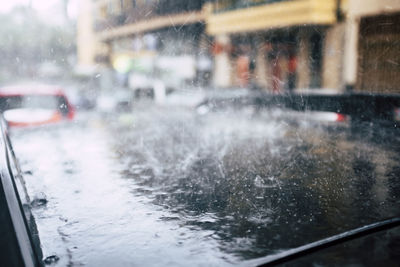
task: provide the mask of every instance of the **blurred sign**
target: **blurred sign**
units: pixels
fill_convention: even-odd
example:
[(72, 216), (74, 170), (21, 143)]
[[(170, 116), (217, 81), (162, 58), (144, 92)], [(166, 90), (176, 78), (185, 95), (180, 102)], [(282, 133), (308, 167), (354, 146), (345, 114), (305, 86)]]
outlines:
[(128, 73), (132, 68), (132, 62), (131, 58), (127, 55), (118, 55), (120, 56), (116, 56), (113, 60), (112, 64), (115, 70), (120, 73)]
[(187, 55), (183, 56), (164, 56), (159, 58), (156, 64), (159, 69), (165, 72), (174, 77), (182, 79), (194, 79), (196, 72), (196, 59), (192, 56)]

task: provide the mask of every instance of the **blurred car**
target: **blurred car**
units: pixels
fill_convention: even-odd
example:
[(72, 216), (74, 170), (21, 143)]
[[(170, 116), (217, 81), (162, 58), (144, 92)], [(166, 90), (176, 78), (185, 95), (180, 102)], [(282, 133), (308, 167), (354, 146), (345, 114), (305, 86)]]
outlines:
[(154, 84), (153, 83), (154, 78), (149, 75), (137, 72), (134, 72), (129, 75), (129, 88), (132, 89), (136, 98), (145, 97), (145, 96), (149, 97), (153, 97), (154, 93), (153, 90)]
[(112, 93), (102, 92), (98, 97), (96, 102), (97, 108), (97, 110), (103, 113), (111, 113), (115, 112), (128, 111), (132, 108), (133, 92), (133, 91), (122, 89), (124, 88), (114, 88), (114, 91)]
[[(236, 91), (227, 92), (223, 94), (217, 93), (208, 94), (201, 102), (196, 105), (196, 110), (199, 115), (204, 115), (210, 112), (220, 112), (236, 110), (236, 111), (252, 113), (253, 115), (258, 114), (261, 108), (265, 108), (269, 110), (269, 114), (274, 118), (283, 120), (287, 123), (298, 124), (329, 126), (339, 126), (347, 127), (351, 119), (351, 115), (338, 112), (330, 111), (325, 111), (317, 109), (313, 110), (307, 107), (299, 108), (295, 105), (289, 103), (290, 96), (277, 96), (279, 97), (268, 95), (260, 96), (250, 91), (242, 90), (234, 90)], [(262, 103), (262, 101), (267, 101), (266, 103)]]
[(46, 124), (59, 122), (63, 120), (72, 120), (75, 114), (75, 110), (68, 100), (62, 89), (56, 86), (38, 85), (28, 86), (11, 86), (0, 88), (0, 109), (8, 125), (13, 127), (36, 126)]

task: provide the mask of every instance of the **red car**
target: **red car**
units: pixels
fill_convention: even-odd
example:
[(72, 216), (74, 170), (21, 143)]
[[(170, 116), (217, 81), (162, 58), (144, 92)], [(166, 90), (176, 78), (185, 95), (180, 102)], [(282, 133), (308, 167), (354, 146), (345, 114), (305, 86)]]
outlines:
[(31, 86), (9, 86), (0, 88), (0, 110), (9, 126), (15, 127), (34, 126), (58, 122), (65, 120), (73, 120), (75, 111), (73, 107), (69, 102), (66, 96), (61, 88), (56, 86), (38, 85)]

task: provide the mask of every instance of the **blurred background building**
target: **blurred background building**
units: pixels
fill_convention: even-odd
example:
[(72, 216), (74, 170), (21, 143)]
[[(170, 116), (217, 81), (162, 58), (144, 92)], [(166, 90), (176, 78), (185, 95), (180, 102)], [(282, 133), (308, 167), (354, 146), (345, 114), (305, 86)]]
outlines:
[(152, 87), (154, 79), (161, 79), (170, 87), (176, 87), (189, 82), (196, 83), (201, 81), (197, 78), (203, 76), (202, 83), (210, 77), (211, 60), (208, 54), (208, 41), (205, 37), (206, 1), (178, 1), (174, 0), (156, 1), (127, 0), (109, 1), (94, 1), (86, 0), (78, 20), (78, 46), (79, 62), (81, 66), (99, 65), (113, 68), (117, 72), (120, 85), (136, 89), (140, 87)]
[(151, 87), (151, 80), (160, 79), (170, 88), (186, 84), (224, 88), (244, 87), (277, 92), (318, 88), (333, 89), (337, 91), (352, 90), (364, 90), (378, 92), (399, 92), (398, 85), (400, 81), (400, 1), (394, 0), (224, 0), (215, 1), (152, 0), (83, 0), (78, 19), (78, 63), (82, 66), (102, 66), (113, 69), (118, 73), (120, 84), (134, 89), (138, 87)]

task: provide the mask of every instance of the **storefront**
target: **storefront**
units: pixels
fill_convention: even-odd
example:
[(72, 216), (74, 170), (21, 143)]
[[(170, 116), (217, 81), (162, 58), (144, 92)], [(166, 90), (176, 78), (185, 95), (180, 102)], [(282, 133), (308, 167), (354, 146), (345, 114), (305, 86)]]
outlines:
[(255, 87), (262, 88), (275, 93), (306, 88), (321, 88), (324, 82), (323, 75), (324, 41), (326, 30), (336, 23), (336, 12), (338, 7), (336, 1), (297, 0), (298, 1), (275, 1), (271, 2), (257, 1), (248, 5), (237, 5), (225, 0), (224, 5), (218, 6), (216, 11), (207, 18), (207, 33), (215, 37), (215, 44), (216, 50), (215, 59), (214, 84), (218, 87)]
[(287, 91), (291, 91), (300, 88), (320, 88), (322, 83), (323, 48), (325, 27), (293, 27), (289, 28), (244, 34), (230, 35), (229, 44), (215, 44), (216, 57), (220, 57), (222, 53), (226, 53), (229, 60), (230, 68), (231, 86), (258, 89), (266, 89), (271, 92), (277, 93)]
[(359, 47), (359, 66), (356, 89), (364, 91), (370, 91), (386, 93), (400, 93), (399, 85), (400, 83), (400, 13), (395, 14), (365, 17), (360, 20)]

